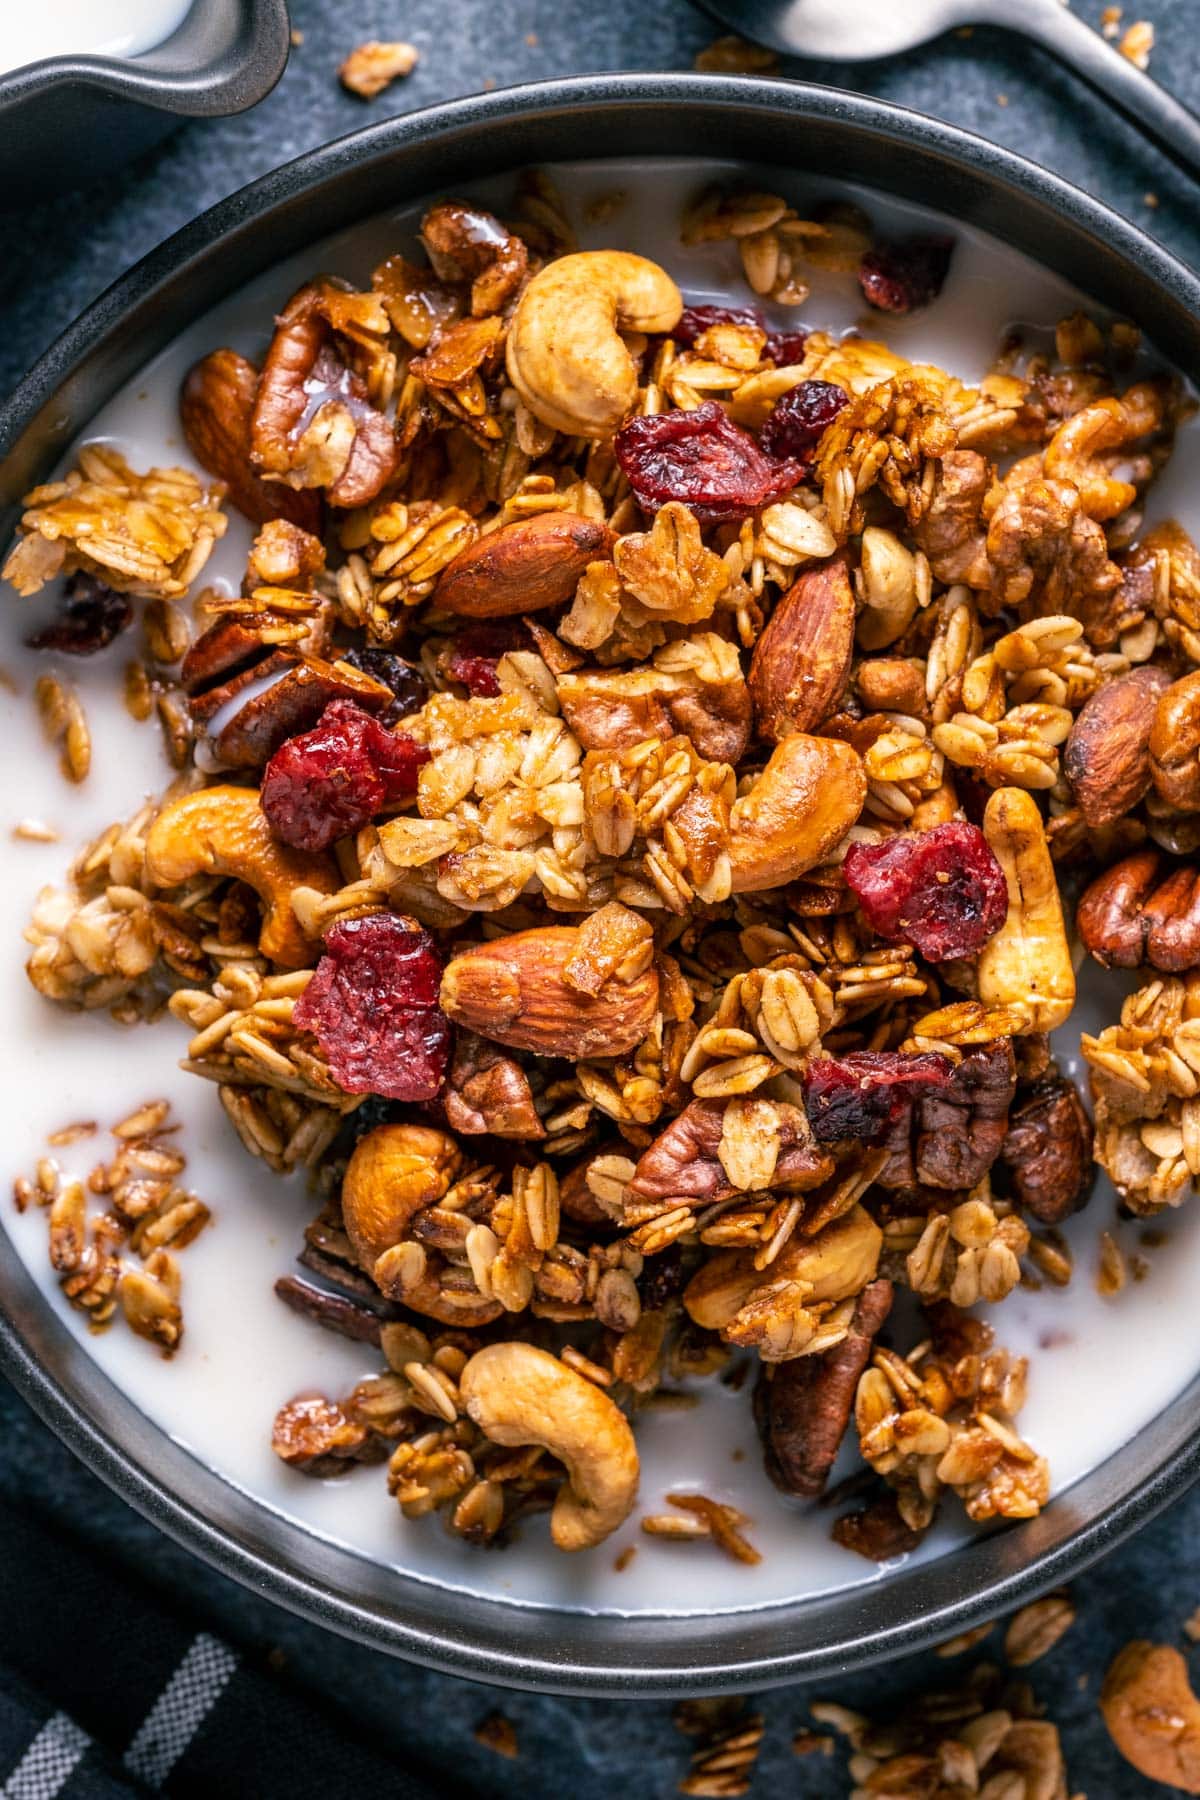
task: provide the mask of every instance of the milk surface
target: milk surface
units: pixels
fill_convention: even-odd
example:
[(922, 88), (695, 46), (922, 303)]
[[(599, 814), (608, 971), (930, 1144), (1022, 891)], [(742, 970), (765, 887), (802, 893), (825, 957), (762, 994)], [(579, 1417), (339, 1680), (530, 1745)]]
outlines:
[(0, 8), (0, 74), (49, 58), (80, 55), (126, 58), (136, 56), (164, 42), (185, 19), (193, 0), (44, 0), (32, 5), (20, 0), (6, 0)]
[[(126, 817), (170, 779), (156, 723), (135, 724), (120, 704), (120, 669), (139, 649), (136, 629), (95, 659), (59, 659), (24, 651), (21, 640), (53, 611), (48, 595), (23, 603), (6, 588), (0, 608), (0, 663), (18, 678), (18, 694), (0, 690), (0, 818), (6, 878), (0, 886), (0, 990), (9, 1023), (1, 1044), (7, 1129), (0, 1189), (44, 1154), (46, 1134), (78, 1118), (111, 1124), (149, 1097), (170, 1096), (190, 1162), (184, 1178), (212, 1208), (215, 1220), (181, 1256), (185, 1341), (171, 1362), (117, 1324), (97, 1338), (62, 1300), (47, 1262), (45, 1214), (2, 1207), (0, 1253), (20, 1255), (53, 1306), (115, 1383), (199, 1460), (270, 1508), (377, 1561), (383, 1592), (391, 1570), (527, 1604), (622, 1613), (703, 1613), (770, 1604), (885, 1579), (885, 1572), (830, 1543), (828, 1511), (806, 1511), (781, 1497), (764, 1478), (748, 1398), (715, 1381), (697, 1384), (692, 1408), (644, 1413), (635, 1426), (643, 1465), (638, 1514), (594, 1552), (568, 1557), (551, 1549), (545, 1517), (529, 1521), (512, 1549), (484, 1554), (449, 1536), (438, 1518), (407, 1522), (388, 1496), (381, 1466), (324, 1485), (286, 1470), (269, 1451), (270, 1422), (280, 1404), (301, 1391), (344, 1392), (382, 1359), (295, 1316), (272, 1296), (273, 1280), (290, 1269), (315, 1202), (299, 1179), (280, 1180), (246, 1154), (221, 1112), (214, 1087), (177, 1069), (189, 1033), (169, 1017), (153, 1027), (118, 1028), (105, 1016), (69, 1014), (39, 999), (24, 976), (21, 934), (40, 886), (61, 881), (78, 847), (114, 819)], [(1106, 1302), (1094, 1290), (1099, 1229), (1114, 1226), (1115, 1196), (1101, 1180), (1086, 1212), (1067, 1226), (1077, 1268), (1070, 1288), (1016, 1293), (986, 1314), (1004, 1345), (1031, 1356), (1030, 1396), (1020, 1428), (1049, 1458), (1057, 1493), (1116, 1451), (1190, 1382), (1200, 1362), (1200, 1317), (1190, 1270), (1200, 1257), (1200, 1204), (1155, 1221), (1169, 1234), (1147, 1277)], [(313, 271), (335, 272), (365, 284), (376, 261), (401, 247), (413, 255), (420, 208), (395, 213), (319, 245), (223, 302), (140, 372), (85, 433), (114, 443), (136, 466), (189, 461), (174, 407), (180, 377), (199, 355), (224, 344), (260, 359), (277, 310)], [(552, 172), (571, 202), (583, 246), (632, 248), (667, 265), (691, 301), (749, 301), (732, 244), (682, 248), (676, 222), (685, 199), (733, 167), (665, 162), (571, 165)], [(948, 288), (930, 309), (910, 319), (870, 319), (866, 328), (907, 354), (975, 380), (985, 371), (1003, 330), (1015, 321), (1048, 327), (1079, 302), (1068, 286), (1002, 245), (944, 219), (959, 240)], [(636, 1516), (663, 1508), (667, 1491), (690, 1488), (739, 1506), (763, 1563), (746, 1568), (704, 1543), (669, 1544), (640, 1534)], [(93, 771), (82, 788), (70, 788), (40, 740), (31, 697), (34, 676), (52, 668), (79, 686), (94, 736)], [(1171, 515), (1200, 532), (1196, 493), (1197, 427), (1189, 424), (1149, 503), (1150, 519)], [(815, 271), (810, 302), (776, 319), (847, 330), (863, 317), (854, 282)], [(1076, 1075), (1078, 1035), (1115, 1019), (1122, 987), (1089, 965), (1080, 1002), (1059, 1044), (1060, 1059)], [(859, 200), (875, 220), (897, 231), (928, 228), (932, 215), (827, 182), (789, 185), (799, 210), (839, 194)], [(203, 579), (237, 591), (251, 532), (234, 513)], [(969, 1535), (957, 1503), (916, 1555), (934, 1557)], [(113, 1147), (105, 1135), (56, 1153), (67, 1171), (82, 1174)], [(58, 828), (59, 844), (7, 841), (10, 827), (31, 816)], [(586, 206), (620, 189), (628, 197), (602, 227), (585, 225)], [(497, 180), (470, 190), (485, 203), (504, 207), (512, 186)], [(1139, 1250), (1137, 1225), (1114, 1228), (1126, 1252)], [(613, 1560), (631, 1543), (638, 1556), (619, 1574)], [(788, 185), (774, 170), (751, 181), (775, 189)]]

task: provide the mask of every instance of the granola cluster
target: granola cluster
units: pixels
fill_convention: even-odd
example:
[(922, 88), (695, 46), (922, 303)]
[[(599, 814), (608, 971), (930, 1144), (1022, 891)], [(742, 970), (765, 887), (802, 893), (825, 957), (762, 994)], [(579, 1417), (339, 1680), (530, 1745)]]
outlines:
[[(1053, 1229), (1088, 1198), (1093, 1128), (1047, 1044), (1076, 997), (1063, 893), (1096, 879), (1079, 930), (1098, 961), (1163, 970), (1085, 1050), (1096, 1095), (1096, 1156), (1133, 1212), (1179, 1202), (1200, 1170), (1190, 939), (1200, 757), (1200, 556), (1177, 526), (1143, 530), (1143, 501), (1188, 402), (1174, 379), (1142, 368), (1134, 329), (1072, 316), (1040, 347), (1012, 338), (975, 387), (867, 336), (772, 323), (762, 309), (801, 306), (811, 267), (844, 272), (879, 316), (931, 303), (952, 264), (948, 239), (880, 243), (861, 214), (840, 206), (807, 221), (775, 195), (713, 192), (684, 221), (685, 241), (731, 245), (754, 303), (690, 306), (663, 267), (618, 249), (579, 252), (555, 190), (526, 177), (507, 220), (449, 200), (425, 214), (419, 259), (397, 249), (361, 292), (328, 275), (307, 282), (267, 328), (259, 363), (217, 348), (187, 375), (182, 431), (198, 469), (137, 472), (95, 445), (66, 480), (32, 493), (5, 574), (26, 595), (60, 572), (91, 583), (60, 626), (76, 641), (106, 641), (129, 620), (104, 594), (146, 596), (146, 660), (126, 699), (172, 723), (180, 779), (170, 792), (88, 848), (31, 919), (29, 977), (48, 999), (137, 1019), (168, 1007), (192, 1031), (185, 1067), (212, 1081), (246, 1149), (277, 1171), (310, 1170), (322, 1207), (279, 1298), (316, 1323), (379, 1347), (387, 1367), (346, 1397), (291, 1400), (275, 1420), (276, 1451), (317, 1476), (378, 1459), (406, 1516), (441, 1510), (468, 1541), (501, 1540), (525, 1511), (547, 1505), (560, 1548), (598, 1544), (635, 1506), (639, 1460), (629, 1418), (664, 1386), (758, 1362), (754, 1404), (770, 1474), (791, 1495), (819, 1495), (850, 1427), (879, 1485), (839, 1539), (884, 1558), (914, 1544), (950, 1491), (973, 1520), (1031, 1517), (1050, 1491), (1046, 1461), (1016, 1430), (1027, 1372), (967, 1310), (1071, 1270)], [(257, 529), (241, 595), (185, 594), (224, 524), (223, 498)], [(754, 1558), (733, 1508), (680, 1493), (646, 1527)], [(896, 1288), (909, 1289), (924, 1319), (903, 1330), (890, 1319)]]

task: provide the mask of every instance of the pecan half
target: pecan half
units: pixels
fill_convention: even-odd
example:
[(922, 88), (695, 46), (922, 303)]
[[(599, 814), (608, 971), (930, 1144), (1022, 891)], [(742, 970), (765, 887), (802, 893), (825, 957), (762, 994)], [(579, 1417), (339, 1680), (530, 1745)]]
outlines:
[[(630, 1187), (633, 1194), (644, 1199), (689, 1201), (706, 1205), (726, 1199), (739, 1191), (729, 1181), (718, 1156), (727, 1101), (721, 1100), (693, 1100), (640, 1157)], [(780, 1146), (771, 1191), (807, 1192), (834, 1173), (834, 1161), (814, 1144), (804, 1110), (788, 1103), (778, 1103)]]
[(561, 676), (556, 686), (565, 720), (586, 751), (627, 750), (651, 738), (689, 737), (698, 754), (706, 760), (736, 764), (747, 749), (751, 726), (751, 704), (748, 690), (739, 670), (730, 679), (717, 682), (696, 682), (668, 672), (645, 668), (610, 672), (586, 670)]
[(225, 482), (229, 500), (246, 517), (258, 525), (280, 517), (308, 532), (319, 532), (321, 524), (321, 503), (319, 494), (295, 490), (277, 481), (264, 480), (254, 473), (250, 455), (251, 423), (259, 382), (259, 373), (248, 361), (229, 348), (211, 352), (192, 367), (181, 386), (179, 408), (182, 427), (188, 447), (205, 470)]
[(858, 1381), (869, 1359), (872, 1341), (887, 1319), (895, 1293), (891, 1281), (877, 1278), (860, 1293), (846, 1338), (819, 1355), (803, 1356), (763, 1368), (754, 1392), (754, 1416), (763, 1444), (765, 1469), (771, 1480), (786, 1493), (815, 1499), (823, 1490), (852, 1414)]
[(500, 311), (520, 288), (528, 268), (528, 252), (522, 239), (508, 233), (497, 218), (470, 203), (448, 200), (435, 205), (422, 220), (421, 236), (438, 279), (448, 283), (471, 282), (471, 312), (479, 316)]
[(918, 1101), (901, 1116), (883, 1144), (889, 1158), (877, 1180), (886, 1187), (907, 1186), (915, 1182), (942, 1189), (968, 1189), (987, 1173), (1003, 1145), (1016, 1084), (1015, 1063), (1011, 1040), (1003, 1038), (967, 1051), (954, 1069), (948, 1084)]
[(473, 1032), (461, 1031), (457, 1036), (443, 1101), (447, 1121), (453, 1129), (465, 1135), (489, 1134), (504, 1138), (533, 1139), (545, 1136), (544, 1128), (537, 1113), (527, 1075), (518, 1062)]
[(1200, 811), (1200, 669), (1165, 688), (1155, 707), (1149, 742), (1151, 774), (1156, 792), (1170, 806), (1185, 812)]
[(1092, 1126), (1074, 1084), (1054, 1069), (1038, 1079), (1014, 1108), (1000, 1154), (1011, 1173), (1014, 1194), (1023, 1208), (1041, 1223), (1053, 1226), (1084, 1206), (1095, 1178)]
[(780, 601), (754, 649), (748, 680), (760, 734), (773, 743), (792, 733), (812, 731), (839, 706), (848, 679), (853, 651), (856, 610), (854, 596), (844, 558), (838, 557), (801, 574)]
[(325, 488), (331, 503), (345, 508), (363, 505), (376, 497), (395, 473), (398, 449), (390, 421), (369, 402), (366, 384), (342, 359), (335, 345), (324, 284), (309, 283), (293, 296), (281, 315), (261, 373), (250, 425), (250, 462), (265, 475), (276, 477), (296, 489)]
[(589, 563), (608, 559), (616, 536), (606, 524), (566, 510), (536, 514), (487, 533), (460, 551), (441, 574), (433, 596), (439, 610), (462, 617), (481, 619), (531, 613), (569, 601)]
[(1107, 682), (1090, 697), (1073, 724), (1063, 754), (1063, 769), (1086, 824), (1093, 830), (1113, 823), (1139, 803), (1151, 785), (1152, 773), (1150, 740), (1159, 698), (1171, 685), (1168, 673), (1156, 667), (1144, 666)]
[(1076, 922), (1080, 938), (1091, 955), (1105, 967), (1136, 968), (1146, 963), (1165, 973), (1180, 973), (1200, 965), (1200, 870), (1191, 865), (1171, 865), (1158, 850), (1146, 849), (1125, 857), (1088, 886), (1079, 903)]

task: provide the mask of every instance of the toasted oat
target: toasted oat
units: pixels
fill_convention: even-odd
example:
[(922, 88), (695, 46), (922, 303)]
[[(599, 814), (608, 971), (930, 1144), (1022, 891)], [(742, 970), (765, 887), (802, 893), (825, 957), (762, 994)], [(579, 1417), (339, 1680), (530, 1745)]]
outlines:
[(12, 836), (20, 840), (43, 843), (51, 843), (59, 841), (60, 833), (56, 828), (36, 818), (24, 818), (12, 827)]
[(935, 1647), (935, 1654), (941, 1658), (953, 1658), (972, 1649), (989, 1635), (994, 1628), (994, 1620), (963, 1632)]
[(1152, 22), (1140, 20), (1130, 25), (1123, 34), (1118, 45), (1118, 51), (1138, 68), (1144, 70), (1148, 68), (1151, 54), (1155, 40), (1155, 31)]
[(78, 783), (86, 779), (91, 763), (91, 738), (84, 709), (75, 690), (49, 675), (42, 675), (35, 683), (34, 698), (46, 738), (51, 743), (61, 745), (61, 769), (68, 780)]
[(835, 1740), (827, 1734), (818, 1733), (802, 1728), (794, 1734), (791, 1742), (793, 1753), (799, 1756), (818, 1754), (831, 1757), (835, 1748)]
[(1013, 1616), (1005, 1632), (1004, 1653), (1009, 1663), (1016, 1667), (1025, 1667), (1049, 1652), (1072, 1626), (1076, 1616), (1074, 1607), (1066, 1594), (1053, 1594), (1029, 1604)]
[(1103, 1297), (1114, 1297), (1125, 1286), (1127, 1278), (1127, 1265), (1123, 1252), (1110, 1231), (1105, 1230), (1100, 1233), (1100, 1260), (1096, 1278), (1096, 1289)]
[(772, 72), (779, 67), (779, 56), (773, 51), (731, 34), (719, 38), (697, 53), (692, 68), (701, 72), (740, 74), (763, 74)]
[(369, 40), (356, 47), (339, 67), (338, 73), (342, 86), (366, 101), (375, 98), (393, 82), (408, 76), (416, 66), (420, 53), (413, 45), (401, 41), (385, 42)]
[(678, 1792), (692, 1796), (738, 1796), (748, 1792), (763, 1736), (764, 1724), (760, 1715), (750, 1715), (732, 1725), (694, 1753), (689, 1771), (680, 1782)]
[(1120, 30), (1120, 24), (1123, 14), (1123, 6), (1115, 4), (1108, 4), (1101, 10), (1100, 25), (1102, 36), (1111, 41), (1118, 37)]

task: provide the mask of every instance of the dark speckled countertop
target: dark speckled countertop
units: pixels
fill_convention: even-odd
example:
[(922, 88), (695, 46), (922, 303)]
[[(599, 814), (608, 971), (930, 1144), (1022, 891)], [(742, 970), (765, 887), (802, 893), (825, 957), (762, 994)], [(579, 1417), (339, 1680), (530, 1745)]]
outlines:
[[(292, 0), (293, 22), (302, 39), (276, 92), (247, 116), (190, 126), (98, 189), (56, 195), (0, 222), (0, 391), (6, 391), (77, 312), (117, 275), (202, 209), (291, 156), (371, 120), (488, 87), (596, 70), (684, 70), (717, 30), (682, 0), (501, 0)], [(691, 1744), (669, 1724), (670, 1704), (564, 1700), (489, 1690), (406, 1667), (305, 1624), (207, 1570), (107, 1493), (0, 1383), (0, 1489), (142, 1575), (252, 1655), (258, 1655), (408, 1764), (429, 1767), (436, 1787), (527, 1800), (596, 1800), (615, 1791), (666, 1797), (674, 1792)], [(852, 87), (935, 114), (1038, 159), (1095, 193), (1200, 266), (1200, 218), (1193, 185), (1048, 58), (991, 30), (978, 28), (887, 63), (789, 65), (785, 72)], [(1117, 1646), (1133, 1634), (1188, 1647), (1181, 1624), (1200, 1603), (1199, 1491), (1074, 1585), (1078, 1623), (1031, 1673), (1038, 1694), (1063, 1729), (1072, 1790), (1094, 1800), (1143, 1800), (1166, 1793), (1118, 1761), (1100, 1724), (1094, 1697)], [(761, 1697), (767, 1733), (752, 1792), (841, 1797), (848, 1788), (844, 1759), (794, 1758), (789, 1741), (806, 1719), (806, 1694), (793, 1688)], [(1198, 0), (1135, 0), (1125, 18), (1151, 18), (1159, 35), (1151, 66), (1185, 100), (1200, 109)], [(410, 39), (422, 52), (418, 70), (368, 106), (340, 90), (334, 71), (351, 46), (370, 37)], [(884, 1708), (927, 1679), (941, 1684), (958, 1665), (918, 1658), (821, 1687), (847, 1703)], [(494, 1707), (514, 1721), (522, 1754), (510, 1762), (476, 1744), (472, 1728)], [(1097, 24), (1101, 0), (1076, 0), (1077, 10)], [(0, 1650), (17, 1625), (0, 1607)]]

